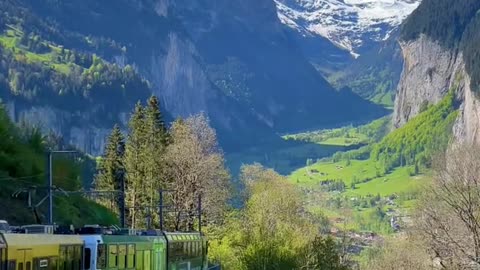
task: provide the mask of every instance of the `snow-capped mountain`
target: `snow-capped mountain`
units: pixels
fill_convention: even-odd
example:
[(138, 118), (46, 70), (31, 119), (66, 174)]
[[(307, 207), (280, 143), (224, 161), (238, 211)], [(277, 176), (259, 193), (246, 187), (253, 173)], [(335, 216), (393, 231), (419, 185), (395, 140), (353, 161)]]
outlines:
[(422, 0), (275, 0), (277, 5), (278, 15), (280, 19), (284, 24), (306, 36), (317, 36), (319, 35), (328, 39), (336, 45), (349, 51), (352, 55), (357, 56), (364, 51), (369, 49), (373, 44), (387, 39), (394, 28), (398, 26), (407, 16), (417, 8)]

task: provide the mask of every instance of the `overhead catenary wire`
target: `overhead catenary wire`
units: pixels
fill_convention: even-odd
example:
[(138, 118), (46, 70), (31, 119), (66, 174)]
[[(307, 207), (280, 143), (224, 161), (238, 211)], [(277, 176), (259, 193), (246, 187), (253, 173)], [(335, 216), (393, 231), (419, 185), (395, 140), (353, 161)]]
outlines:
[(0, 182), (5, 182), (9, 181), (18, 182), (22, 182), (26, 184), (37, 185), (38, 183), (30, 181), (24, 180), (27, 179), (33, 179), (45, 175), (45, 173), (40, 174), (34, 175), (19, 177), (14, 177), (8, 176), (10, 177), (4, 177), (0, 178)]

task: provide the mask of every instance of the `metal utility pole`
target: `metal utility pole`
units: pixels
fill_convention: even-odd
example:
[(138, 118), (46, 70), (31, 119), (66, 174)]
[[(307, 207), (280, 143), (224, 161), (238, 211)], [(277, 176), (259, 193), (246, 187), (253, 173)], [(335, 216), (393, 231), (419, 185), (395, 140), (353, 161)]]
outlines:
[(164, 230), (163, 225), (164, 221), (163, 220), (163, 191), (161, 188), (159, 191), (159, 216), (160, 230), (162, 231)]
[(53, 166), (53, 154), (60, 153), (75, 153), (78, 151), (49, 151), (47, 160), (48, 160), (48, 172), (47, 176), (48, 176), (47, 182), (48, 202), (48, 224), (53, 226), (53, 174), (52, 170)]
[(149, 207), (147, 207), (147, 215), (146, 220), (147, 230), (150, 230), (151, 228), (151, 219), (152, 221), (151, 212), (151, 208)]
[(202, 196), (203, 195), (199, 194), (198, 199), (198, 214), (199, 230), (200, 234), (202, 230), (202, 218), (201, 220), (202, 212)]
[(165, 210), (163, 209), (167, 208), (167, 213), (171, 212), (170, 207), (172, 206), (166, 205), (164, 203), (164, 193), (167, 192), (174, 192), (174, 190), (168, 190), (160, 189), (158, 190), (159, 194), (159, 216), (160, 230), (163, 231), (164, 229), (164, 214)]
[(126, 226), (126, 216), (125, 197), (125, 178), (123, 173), (122, 172), (121, 179), (121, 185), (120, 204), (120, 220), (122, 228), (125, 228)]
[(47, 186), (48, 190), (47, 189), (48, 195), (48, 224), (53, 225), (53, 184), (52, 165), (52, 157), (53, 153), (51, 151), (49, 152), (48, 153), (48, 182)]

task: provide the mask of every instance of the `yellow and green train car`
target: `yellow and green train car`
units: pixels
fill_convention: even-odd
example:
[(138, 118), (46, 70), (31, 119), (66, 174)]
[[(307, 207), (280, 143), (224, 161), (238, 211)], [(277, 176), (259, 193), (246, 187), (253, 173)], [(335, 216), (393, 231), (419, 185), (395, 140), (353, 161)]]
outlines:
[(0, 270), (81, 270), (82, 266), (83, 250), (83, 241), (80, 236), (72, 235), (31, 234), (12, 234), (9, 233), (0, 235)]
[(0, 233), (0, 270), (204, 270), (208, 268), (207, 259), (207, 240), (201, 233), (174, 233), (155, 231), (147, 234), (107, 234), (101, 233), (70, 235), (62, 235), (50, 233), (39, 234), (19, 233)]

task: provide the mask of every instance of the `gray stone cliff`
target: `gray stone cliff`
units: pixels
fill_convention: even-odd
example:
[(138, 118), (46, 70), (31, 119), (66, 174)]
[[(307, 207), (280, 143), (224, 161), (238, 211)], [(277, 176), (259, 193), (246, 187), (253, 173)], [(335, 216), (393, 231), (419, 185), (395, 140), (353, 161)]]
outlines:
[(461, 51), (445, 49), (437, 43), (422, 35), (421, 37), (415, 40), (407, 42), (401, 41), (400, 44), (402, 49), (404, 60), (404, 66), (401, 78), (398, 87), (395, 102), (393, 121), (393, 127), (398, 128), (420, 113), (421, 109), (428, 104), (435, 104), (441, 100), (450, 90), (454, 90), (457, 100), (460, 105), (459, 110), (459, 115), (454, 125), (454, 137), (457, 142), (473, 142), (480, 143), (480, 100), (475, 95), (470, 86), (470, 77), (465, 69), (465, 65)]

